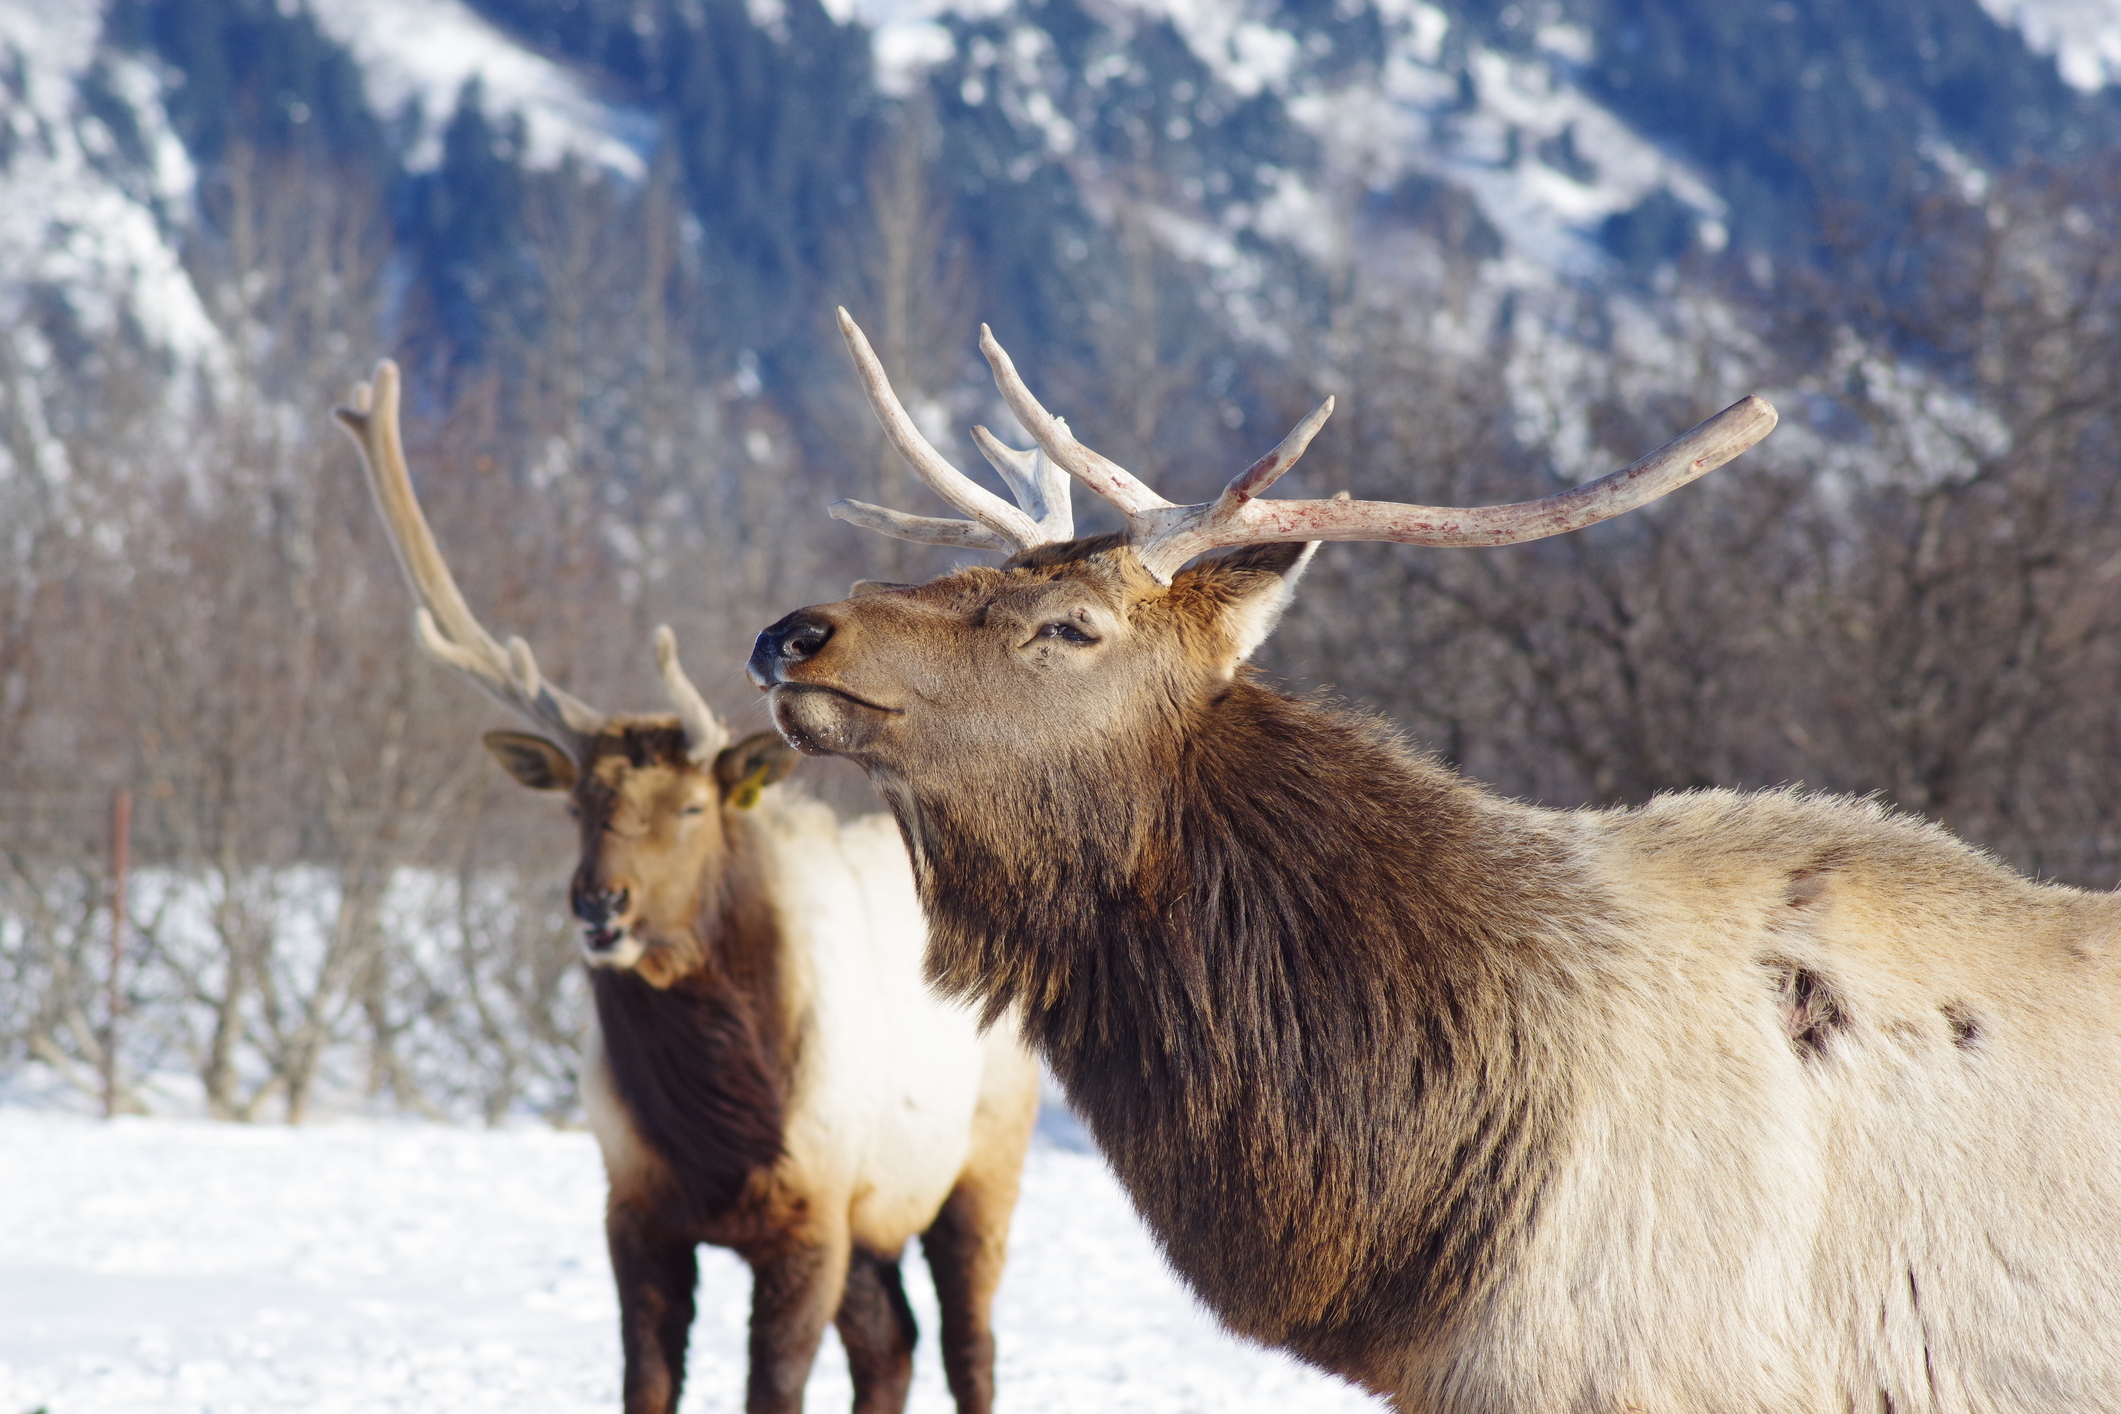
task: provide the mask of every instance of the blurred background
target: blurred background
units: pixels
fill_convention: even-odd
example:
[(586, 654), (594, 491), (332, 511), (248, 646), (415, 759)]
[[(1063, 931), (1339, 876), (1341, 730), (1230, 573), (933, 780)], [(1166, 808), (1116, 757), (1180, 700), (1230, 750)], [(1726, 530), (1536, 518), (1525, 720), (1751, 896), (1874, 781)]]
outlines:
[[(1784, 423), (1762, 450), (1654, 508), (1558, 542), (1487, 552), (1329, 546), (1263, 661), (1270, 673), (1377, 711), (1499, 790), (1558, 805), (1638, 802), (1656, 790), (1784, 784), (1883, 795), (2046, 877), (2107, 889), (2121, 867), (2121, 250), (2121, 7), (2092, 0), (186, 0), (0, 0), (0, 1073), (10, 1085), (98, 1091), (108, 1062), (121, 1107), (295, 1120), (323, 1105), (461, 1117), (570, 1116), (581, 999), (563, 893), (576, 845), (556, 802), (510, 786), (476, 742), (505, 718), (412, 646), (409, 599), (330, 406), (385, 353), (404, 365), (411, 463), (447, 556), (489, 629), (528, 636), (550, 676), (606, 710), (659, 708), (649, 632), (670, 621), (697, 680), (741, 732), (767, 725), (739, 666), (758, 627), (859, 577), (921, 578), (953, 559), (839, 526), (820, 507), (840, 494), (937, 513), (875, 432), (830, 319), (836, 303), (857, 315), (928, 436), (969, 469), (975, 420), (1020, 441), (974, 349), (981, 319), (1082, 437), (1180, 501), (1205, 498), (1328, 392), (1342, 409), (1281, 492), (1467, 503), (1538, 495), (1622, 465), (1750, 390), (1772, 398)], [(115, 791), (132, 798), (131, 875), (113, 1032), (109, 817)], [(847, 811), (874, 808), (858, 775), (814, 762), (799, 777)]]

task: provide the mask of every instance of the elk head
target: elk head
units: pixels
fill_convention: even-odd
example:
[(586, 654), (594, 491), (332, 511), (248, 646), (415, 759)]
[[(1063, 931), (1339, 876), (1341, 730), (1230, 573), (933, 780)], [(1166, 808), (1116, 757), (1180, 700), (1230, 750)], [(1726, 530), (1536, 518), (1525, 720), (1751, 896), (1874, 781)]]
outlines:
[[(1013, 507), (969, 481), (922, 438), (899, 404), (861, 332), (841, 310), (841, 326), (872, 404), (888, 435), (919, 476), (970, 521), (936, 520), (841, 500), (832, 515), (904, 539), (1005, 551), (1000, 568), (967, 568), (920, 586), (858, 586), (854, 598), (789, 614), (760, 635), (749, 665), (754, 681), (771, 691), (775, 723), (800, 750), (849, 756), (868, 771), (907, 822), (906, 791), (955, 790), (954, 811), (979, 798), (1021, 810), (1072, 783), (1097, 782), (1125, 795), (1129, 779), (1167, 766), (1150, 757), (1186, 739), (1156, 725), (1183, 726), (1221, 696), (1279, 617), (1316, 541), (1383, 540), (1434, 546), (1503, 545), (1565, 532), (1626, 512), (1729, 461), (1771, 431), (1777, 417), (1766, 401), (1749, 396), (1642, 460), (1589, 484), (1537, 501), (1469, 510), (1353, 500), (1267, 501), (1259, 496), (1300, 457), (1333, 408), (1330, 398), (1211, 502), (1178, 507), (1079, 441), (1034, 398), (989, 330), (981, 343), (1004, 399), (1038, 445), (1035, 453), (1012, 450), (978, 427), (973, 438), (1017, 496)], [(1093, 490), (1123, 514), (1128, 529), (1117, 535), (1072, 541), (1062, 472)], [(1203, 551), (1228, 547), (1234, 551), (1180, 568)]]
[(546, 736), (518, 731), (489, 731), (482, 739), (489, 752), (522, 786), (564, 793), (580, 834), (580, 858), (569, 889), (571, 910), (584, 929), (583, 953), (590, 966), (630, 969), (661, 988), (711, 966), (697, 922), (713, 906), (731, 860), (733, 816), (756, 806), (765, 787), (787, 776), (797, 758), (773, 731), (755, 734), (732, 745), (677, 663), (674, 637), (666, 625), (656, 630), (655, 649), (669, 692), (680, 708), (676, 716), (612, 716), (597, 733), (566, 747)]
[(570, 891), (571, 906), (584, 931), (583, 954), (590, 966), (632, 970), (659, 989), (709, 966), (697, 922), (714, 903), (730, 860), (732, 814), (755, 807), (763, 789), (786, 776), (797, 758), (770, 732), (734, 743), (680, 665), (673, 633), (666, 625), (655, 630), (654, 652), (672, 714), (614, 715), (597, 710), (545, 680), (526, 641), (512, 637), (504, 649), (473, 616), (435, 542), (412, 488), (398, 425), (399, 374), (388, 359), (336, 415), (359, 447), (374, 496), (416, 600), (415, 637), (427, 654), (461, 671), (492, 698), (539, 730), (490, 732), (483, 739), (488, 750), (518, 782), (536, 790), (564, 792), (581, 832), (581, 853)]

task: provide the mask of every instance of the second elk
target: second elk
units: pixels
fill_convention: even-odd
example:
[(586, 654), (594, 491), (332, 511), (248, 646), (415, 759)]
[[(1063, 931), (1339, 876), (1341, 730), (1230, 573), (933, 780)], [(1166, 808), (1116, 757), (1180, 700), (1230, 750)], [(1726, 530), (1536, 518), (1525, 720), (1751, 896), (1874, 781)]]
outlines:
[(939, 1292), (944, 1368), (960, 1411), (992, 1407), (994, 1348), (989, 1315), (1037, 1103), (1037, 1073), (1009, 1023), (982, 1030), (971, 1012), (933, 999), (921, 980), (924, 925), (904, 851), (885, 816), (841, 825), (824, 805), (773, 789), (797, 758), (769, 732), (735, 742), (682, 671), (669, 629), (657, 630), (654, 651), (673, 713), (606, 715), (546, 681), (522, 638), (500, 645), (469, 612), (414, 497), (398, 432), (398, 370), (386, 360), (338, 416), (357, 442), (396, 551), (419, 600), (418, 642), (538, 730), (488, 733), (485, 745), (522, 785), (567, 794), (583, 846), (569, 895), (583, 933), (596, 1022), (583, 1073), (583, 1099), (610, 1179), (605, 1230), (620, 1304), (627, 1414), (666, 1414), (679, 1402), (702, 1241), (735, 1250), (754, 1272), (747, 1411), (796, 1411), (826, 1324), (835, 1323), (850, 1364), (858, 1412), (885, 1414), (905, 1405), (916, 1329), (899, 1277), (902, 1248), (919, 1234)]

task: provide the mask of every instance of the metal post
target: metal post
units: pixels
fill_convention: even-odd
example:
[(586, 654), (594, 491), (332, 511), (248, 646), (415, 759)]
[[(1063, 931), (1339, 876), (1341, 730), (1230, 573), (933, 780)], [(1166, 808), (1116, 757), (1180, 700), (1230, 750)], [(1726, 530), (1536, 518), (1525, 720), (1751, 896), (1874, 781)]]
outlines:
[(106, 1031), (102, 1048), (102, 1068), (104, 1117), (114, 1117), (118, 1109), (117, 1051), (120, 1019), (123, 1009), (123, 969), (125, 926), (127, 915), (127, 880), (132, 809), (132, 796), (128, 789), (120, 788), (113, 795), (110, 828), (110, 890), (111, 930), (107, 982)]

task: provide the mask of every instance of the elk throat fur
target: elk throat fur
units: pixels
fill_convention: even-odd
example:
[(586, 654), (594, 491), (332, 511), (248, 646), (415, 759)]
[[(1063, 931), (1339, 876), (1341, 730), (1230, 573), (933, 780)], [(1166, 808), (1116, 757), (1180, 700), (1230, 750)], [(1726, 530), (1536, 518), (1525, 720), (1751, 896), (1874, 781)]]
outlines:
[(1382, 724), (1272, 693), (1241, 676), (1146, 746), (1112, 739), (1000, 792), (921, 791), (880, 780), (907, 836), (931, 921), (930, 979), (998, 1014), (1020, 1004), (1027, 1036), (1042, 1051), (1177, 1269), (1232, 1328), (1382, 1388), (1398, 1382), (1410, 1331), (1442, 1328), (1506, 1270), (1533, 1227), (1569, 1100), (1570, 1074), (1541, 1043), (1575, 986), (1554, 940), (1601, 931), (1582, 911), (1593, 892), (1537, 813), (1496, 799), (1406, 747)]
[(738, 1201), (755, 1174), (772, 1167), (783, 1155), (783, 1126), (791, 1066), (782, 1032), (782, 929), (765, 897), (756, 842), (744, 831), (732, 831), (729, 857), (693, 931), (692, 966), (668, 987), (655, 987), (632, 970), (591, 969), (590, 977), (606, 1061), (635, 1127), (673, 1172), (700, 1221), (710, 1222)]

